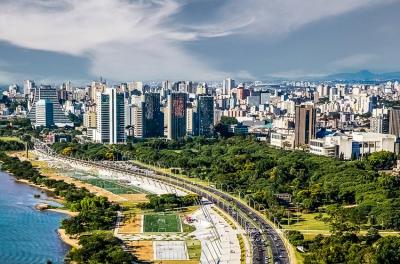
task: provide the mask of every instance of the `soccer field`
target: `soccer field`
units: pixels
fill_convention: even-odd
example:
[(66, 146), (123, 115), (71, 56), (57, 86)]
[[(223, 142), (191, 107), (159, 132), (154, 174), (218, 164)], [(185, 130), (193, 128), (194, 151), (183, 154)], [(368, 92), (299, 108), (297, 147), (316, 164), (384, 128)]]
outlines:
[(146, 232), (181, 232), (181, 222), (178, 216), (173, 214), (168, 214), (164, 215), (160, 214), (152, 214), (148, 215), (144, 215), (143, 226), (143, 231)]

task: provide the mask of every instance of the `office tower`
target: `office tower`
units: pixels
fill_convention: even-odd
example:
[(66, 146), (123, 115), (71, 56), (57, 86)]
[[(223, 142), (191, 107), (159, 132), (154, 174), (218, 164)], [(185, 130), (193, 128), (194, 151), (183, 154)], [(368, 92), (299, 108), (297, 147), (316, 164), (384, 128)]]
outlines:
[(302, 145), (309, 144), (310, 139), (315, 138), (316, 134), (316, 112), (315, 108), (311, 105), (301, 105), (295, 107), (295, 147), (301, 147)]
[(106, 91), (110, 97), (110, 144), (124, 143), (126, 141), (125, 128), (125, 94), (122, 92), (118, 92), (116, 88), (107, 88)]
[(60, 127), (73, 126), (73, 122), (71, 122), (65, 114), (59, 101), (58, 94), (56, 89), (50, 86), (46, 85), (42, 85), (35, 89), (35, 93), (33, 99), (33, 106), (28, 114), (28, 118), (32, 121), (30, 122), (36, 123), (36, 105), (39, 100), (48, 100), (52, 103), (53, 107), (54, 125)]
[(213, 132), (214, 112), (214, 98), (211, 96), (199, 96), (198, 101), (197, 109), (198, 129), (198, 133), (200, 136), (204, 136), (208, 137), (212, 136)]
[(400, 107), (396, 106), (389, 110), (389, 134), (394, 135), (399, 138), (400, 136)]
[(143, 115), (144, 113), (143, 121), (144, 133), (144, 137), (148, 138), (151, 137), (162, 137), (164, 134), (164, 118), (163, 114), (160, 110), (160, 93), (147, 93), (143, 95), (144, 101), (143, 109), (144, 108)]
[(36, 102), (35, 123), (34, 127), (39, 127), (43, 126), (46, 127), (50, 127), (54, 125), (54, 121), (53, 104), (49, 99), (41, 99)]
[(171, 93), (168, 97), (168, 139), (176, 140), (182, 138), (186, 135), (186, 121), (187, 97), (187, 93)]
[(139, 138), (143, 138), (144, 136), (144, 102), (141, 102), (138, 106), (134, 106), (134, 137)]
[(24, 94), (25, 96), (29, 95), (34, 88), (35, 88), (35, 84), (33, 80), (24, 80), (23, 82)]
[(104, 93), (98, 93), (96, 98), (97, 122), (97, 141), (101, 143), (108, 143), (113, 144), (122, 143), (126, 141), (125, 129), (125, 98), (124, 93), (117, 92), (117, 88), (106, 88)]
[(222, 89), (222, 93), (225, 95), (230, 95), (231, 91), (235, 86), (235, 81), (230, 78), (226, 78), (228, 79), (223, 80)]
[(96, 141), (100, 142), (101, 143), (109, 143), (110, 141), (110, 95), (99, 92), (96, 97), (96, 112), (97, 132)]
[(128, 127), (132, 126), (133, 127), (135, 123), (134, 119), (135, 109), (136, 106), (131, 104), (128, 104), (126, 101), (125, 103), (126, 107), (125, 114), (125, 126)]

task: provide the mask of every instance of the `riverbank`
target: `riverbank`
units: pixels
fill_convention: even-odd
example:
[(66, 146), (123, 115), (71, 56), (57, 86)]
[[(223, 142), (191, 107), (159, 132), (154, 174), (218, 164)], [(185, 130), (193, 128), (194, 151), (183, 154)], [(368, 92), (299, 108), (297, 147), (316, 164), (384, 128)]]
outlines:
[[(26, 154), (24, 155), (25, 152), (16, 151), (6, 153), (13, 157), (17, 157), (21, 160), (25, 160), (30, 162), (34, 167), (38, 169), (41, 174), (42, 175), (50, 179), (58, 180), (62, 180), (67, 183), (72, 184), (79, 188), (84, 188), (95, 195), (100, 196), (106, 197), (109, 201), (114, 202), (123, 202), (127, 200), (126, 198), (122, 197), (111, 192), (91, 184), (80, 181), (71, 177), (65, 176), (61, 174), (54, 168), (50, 166), (48, 162), (44, 160), (40, 160), (39, 158), (33, 151), (29, 152), (28, 158), (26, 158)], [(43, 189), (46, 189), (45, 185)]]
[[(64, 242), (58, 234), (57, 230), (62, 220), (66, 218), (66, 214), (54, 213), (45, 211), (40, 212), (34, 208), (36, 204), (47, 201), (50, 197), (40, 189), (23, 183), (16, 182), (14, 177), (9, 173), (2, 171), (0, 173), (0, 222), (0, 263), (24, 264), (29, 263), (45, 263), (49, 260), (54, 264), (60, 264), (64, 263), (64, 257), (70, 249), (69, 244)], [(36, 197), (40, 194), (40, 198)]]
[(65, 229), (58, 229), (57, 232), (61, 240), (65, 243), (74, 248), (80, 248), (81, 246), (79, 244), (79, 238), (74, 238), (71, 236), (67, 234), (66, 235)]

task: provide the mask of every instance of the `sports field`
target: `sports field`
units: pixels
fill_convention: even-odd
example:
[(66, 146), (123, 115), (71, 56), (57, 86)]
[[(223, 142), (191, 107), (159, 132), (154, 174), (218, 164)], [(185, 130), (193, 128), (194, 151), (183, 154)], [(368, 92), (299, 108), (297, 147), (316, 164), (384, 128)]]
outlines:
[(107, 190), (115, 194), (135, 194), (140, 193), (142, 192), (138, 189), (131, 187), (124, 186), (120, 184), (115, 183), (111, 181), (105, 180), (98, 178), (93, 178), (89, 179), (81, 179), (84, 181), (89, 183), (93, 185)]
[(177, 215), (171, 214), (151, 214), (147, 215), (144, 215), (143, 226), (143, 231), (146, 232), (181, 232), (181, 223), (180, 219)]

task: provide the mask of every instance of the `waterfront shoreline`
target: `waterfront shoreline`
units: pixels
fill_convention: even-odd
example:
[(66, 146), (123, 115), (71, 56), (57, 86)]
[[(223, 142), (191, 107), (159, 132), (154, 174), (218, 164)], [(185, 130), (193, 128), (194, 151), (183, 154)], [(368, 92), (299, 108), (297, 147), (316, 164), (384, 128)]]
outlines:
[(81, 246), (79, 244), (79, 238), (73, 238), (67, 234), (66, 235), (65, 229), (58, 228), (57, 231), (59, 238), (66, 244), (72, 247), (73, 248), (80, 248)]

